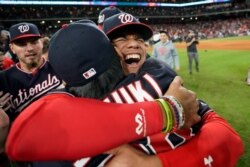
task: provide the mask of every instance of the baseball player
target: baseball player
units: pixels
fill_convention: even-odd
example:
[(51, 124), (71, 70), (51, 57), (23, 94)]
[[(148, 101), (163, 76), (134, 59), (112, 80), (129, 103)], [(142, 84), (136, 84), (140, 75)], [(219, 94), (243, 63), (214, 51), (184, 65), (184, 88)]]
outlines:
[(4, 94), (8, 93), (9, 96), (6, 96), (2, 105), (2, 107), (7, 108), (6, 112), (10, 118), (11, 122), (19, 115), (22, 110), (32, 102), (45, 94), (52, 89), (63, 87), (61, 79), (58, 78), (49, 63), (42, 58), (42, 49), (43, 45), (41, 39), (40, 41), (41, 36), (37, 27), (37, 26), (31, 23), (20, 23), (14, 25), (10, 27), (10, 48), (14, 54), (18, 57), (19, 61), (16, 65), (7, 70), (0, 72), (0, 91), (4, 92)]
[[(121, 61), (123, 69), (124, 69), (130, 73), (136, 73), (136, 75), (133, 75), (138, 84), (144, 86), (149, 94), (156, 98), (160, 96), (161, 92), (155, 90), (163, 90), (167, 89), (166, 85), (168, 85), (167, 80), (170, 79), (173, 72), (166, 70), (170, 68), (163, 68), (163, 66), (158, 65), (158, 69), (155, 60), (146, 59), (146, 53), (142, 51), (144, 46), (143, 41), (148, 40), (151, 35), (152, 37), (152, 31), (147, 25), (141, 24), (134, 18), (128, 14), (122, 13), (111, 17), (106, 20), (103, 27), (104, 31), (108, 36), (111, 40), (116, 49)], [(149, 154), (154, 154), (157, 152), (164, 152), (164, 147), (167, 150), (175, 149), (193, 136), (194, 136), (197, 131), (198, 126), (194, 126), (192, 130), (188, 134), (187, 130), (184, 134), (183, 131), (177, 133), (163, 134), (155, 135), (142, 141), (137, 146)], [(222, 119), (211, 110), (204, 102), (200, 101), (200, 108), (199, 113), (202, 117), (204, 122), (209, 120), (216, 119)], [(129, 102), (125, 95), (118, 91), (114, 91), (110, 96), (105, 99), (105, 101), (118, 102)], [(191, 161), (185, 161), (186, 166), (194, 166)], [(173, 164), (182, 166), (184, 162), (178, 161)], [(222, 161), (212, 162), (218, 165), (224, 164)], [(221, 142), (228, 140), (222, 136), (221, 136)], [(123, 83), (121, 83), (117, 86), (120, 91), (119, 86), (126, 85)], [(234, 163), (228, 162), (230, 166), (234, 166)], [(225, 127), (229, 126), (225, 121), (224, 123)], [(162, 155), (162, 161), (167, 160)], [(128, 82), (131, 82), (132, 77), (130, 77)], [(205, 152), (200, 155), (205, 157)], [(240, 153), (233, 158), (238, 158)], [(217, 138), (214, 144), (218, 144)], [(163, 144), (159, 147), (159, 143), (167, 143)], [(214, 157), (215, 157), (220, 155), (215, 153)], [(149, 74), (154, 77), (150, 79)], [(158, 85), (159, 87), (151, 86), (153, 85)], [(150, 100), (153, 98), (146, 98), (145, 99)], [(240, 137), (235, 136), (235, 140)], [(197, 166), (205, 165), (205, 163), (201, 164)], [(235, 148), (230, 151), (233, 152)], [(227, 158), (223, 159), (227, 161)], [(126, 19), (126, 22), (123, 20)], [(171, 161), (172, 159), (168, 160)], [(191, 163), (188, 165), (186, 164)]]
[[(117, 86), (118, 90), (111, 93), (111, 98), (107, 99), (120, 100), (121, 103), (123, 99), (127, 102), (135, 102), (139, 100), (143, 101), (146, 100), (153, 100), (154, 94), (159, 95), (161, 94), (161, 89), (168, 89), (166, 87), (175, 75), (174, 73), (169, 74), (170, 70), (164, 64), (160, 64), (154, 67), (154, 64), (154, 60), (145, 62), (152, 66), (144, 66), (138, 75), (133, 74), (128, 76), (123, 82), (129, 85), (121, 87)], [(204, 147), (200, 147), (202, 153), (195, 159), (190, 159), (190, 161), (180, 162), (177, 161), (179, 158), (173, 149), (179, 150), (181, 149), (176, 149), (182, 142), (188, 139), (185, 135), (185, 133), (179, 136), (178, 134), (172, 133), (172, 137), (164, 139), (164, 145), (151, 145), (148, 143), (144, 145), (143, 141), (149, 141), (144, 139), (139, 141), (139, 146), (143, 145), (142, 148), (146, 148), (143, 150), (151, 154), (155, 154), (155, 153), (163, 151), (163, 153), (161, 153), (157, 156), (162, 160), (161, 162), (166, 167), (168, 163), (172, 164), (176, 163), (176, 165), (183, 166), (183, 163), (193, 166), (192, 165), (198, 164), (198, 166), (204, 166), (205, 164), (203, 161), (206, 156), (204, 156), (208, 153), (207, 149), (201, 149)], [(207, 122), (214, 120), (221, 121), (220, 124), (224, 125), (220, 129), (220, 133), (225, 134), (231, 135), (229, 136), (233, 138), (229, 141), (222, 140), (224, 146), (220, 151), (227, 150), (227, 144), (232, 143), (237, 144), (237, 149), (235, 150), (232, 149), (228, 154), (233, 159), (227, 163), (234, 164), (240, 153), (242, 153), (242, 143), (238, 136), (228, 130), (228, 126), (226, 122), (220, 118), (216, 119), (217, 117), (214, 113), (208, 116), (212, 118)], [(61, 68), (59, 64), (54, 64), (58, 61), (52, 59), (55, 69), (60, 70), (56, 72), (63, 77), (66, 82), (71, 84), (78, 81), (77, 80), (73, 81), (71, 79), (78, 78), (83, 74), (78, 74), (77, 77), (72, 75), (72, 78), (65, 73), (65, 68)], [(193, 146), (187, 147), (191, 150), (185, 150), (185, 144), (182, 148), (183, 153), (179, 155), (188, 156), (188, 151), (193, 152), (197, 151), (195, 145), (197, 141), (199, 144), (199, 140), (194, 140)], [(199, 111), (202, 116), (208, 114), (205, 114), (213, 111), (206, 105), (200, 102), (200, 109)], [(90, 162), (95, 166), (93, 163), (94, 161), (89, 161), (85, 160), (86, 161), (80, 160), (75, 163), (75, 166), (79, 165), (83, 167), (83, 164), (90, 165)], [(141, 28), (138, 29), (143, 30), (141, 29), (148, 31), (147, 36), (150, 36), (151, 33), (147, 27), (145, 29), (144, 25), (139, 23), (135, 21), (134, 23)], [(221, 155), (221, 152), (208, 152), (212, 154), (211, 157), (218, 157), (218, 155)], [(116, 23), (113, 30), (117, 30), (121, 26), (119, 21), (119, 27)], [(162, 136), (168, 136), (165, 134), (159, 134), (156, 139), (162, 139), (161, 135)], [(77, 91), (74, 92), (81, 94), (80, 89), (74, 88), (72, 89)], [(71, 151), (71, 156), (66, 153), (64, 153), (68, 155), (63, 158), (68, 158), (73, 156)], [(78, 51), (77, 52), (79, 55), (77, 60), (79, 61), (79, 57), (82, 52)], [(67, 49), (62, 52), (66, 56), (67, 54)], [(213, 164), (219, 164), (223, 161), (217, 161)], [(156, 81), (163, 81), (158, 86)], [(189, 131), (186, 136), (190, 136), (190, 133), (195, 134)], [(87, 75), (94, 74), (93, 70)], [(166, 76), (166, 71), (168, 72), (167, 77), (169, 78), (165, 78), (164, 75)], [(202, 133), (202, 135), (209, 135), (209, 133)], [(222, 144), (220, 139), (215, 145), (219, 143)], [(86, 156), (86, 151), (81, 155)], [(172, 160), (172, 154), (176, 156)], [(184, 139), (179, 143), (177, 142), (181, 139)], [(58, 55), (58, 57), (61, 58), (62, 54)], [(149, 138), (154, 138), (154, 136), (149, 136)], [(211, 139), (214, 141), (218, 137)], [(76, 157), (76, 155), (80, 155), (81, 153), (73, 155)], [(72, 70), (72, 67), (70, 71), (78, 71), (76, 70)], [(63, 60), (68, 63), (68, 58), (67, 60)], [(130, 26), (134, 24), (130, 22)], [(160, 73), (163, 69), (164, 73)], [(104, 155), (104, 159), (105, 159), (107, 155)], [(155, 159), (155, 156), (150, 156), (151, 158), (154, 157)], [(146, 38), (144, 35), (142, 39)], [(155, 67), (156, 69), (154, 72), (153, 70)], [(63, 41), (65, 42), (66, 36)], [(101, 82), (98, 79), (97, 82)], [(133, 94), (135, 96), (129, 96)], [(79, 149), (79, 145), (76, 149)], [(169, 151), (169, 147), (171, 150), (173, 151)], [(191, 139), (190, 143), (193, 141)], [(172, 148), (170, 147), (172, 143)], [(152, 70), (152, 71), (153, 72), (148, 72)], [(71, 86), (70, 90), (73, 87)], [(76, 48), (75, 46), (72, 48)], [(79, 67), (78, 65), (75, 67)], [(153, 77), (153, 75), (157, 75)], [(131, 81), (129, 84), (129, 80)], [(176, 140), (174, 140), (176, 136)], [(166, 139), (168, 143), (166, 143)], [(162, 150), (160, 149), (162, 146)], [(122, 83), (119, 84), (123, 85)], [(62, 156), (62, 154), (59, 155)], [(141, 42), (141, 37), (140, 40)], [(59, 45), (59, 40), (58, 43)], [(56, 46), (58, 45), (53, 45)], [(108, 139), (111, 140), (113, 139)], [(192, 155), (194, 154), (189, 154)]]
[[(149, 39), (153, 34), (150, 27), (137, 21), (131, 14), (122, 13), (109, 17), (104, 23), (103, 29), (112, 42), (120, 58), (123, 69), (128, 73), (134, 73), (128, 77), (129, 79), (122, 82), (117, 85), (118, 91), (113, 91), (104, 101), (124, 103), (131, 102), (131, 99), (135, 100), (135, 98), (125, 98), (125, 93), (121, 93), (120, 90), (126, 83), (130, 83), (134, 78), (134, 83), (141, 85), (147, 93), (148, 93), (153, 97), (145, 96), (144, 100), (151, 100), (158, 97), (162, 94), (160, 90), (164, 91), (167, 89), (172, 77), (176, 75), (173, 71), (157, 62), (153, 59), (146, 59), (145, 46), (144, 41)], [(220, 117), (202, 101), (200, 101), (200, 105), (199, 114), (202, 118), (201, 127), (196, 125), (188, 132), (188, 130), (184, 131), (178, 131), (174, 133), (154, 135), (139, 141), (137, 147), (149, 154), (153, 154), (170, 150), (175, 149), (182, 144), (193, 137), (198, 132), (199, 128), (208, 127), (205, 123), (206, 121), (219, 120), (225, 125), (222, 128), (226, 133), (225, 128), (230, 127), (226, 121), (222, 121)], [(228, 162), (228, 166), (234, 166), (242, 152), (242, 143), (237, 135), (235, 136), (232, 132), (231, 136), (238, 145), (236, 146), (241, 146), (237, 153), (233, 157), (234, 160), (229, 162), (226, 155), (223, 161), (214, 161), (212, 165), (219, 166)], [(184, 161), (186, 162), (179, 161), (177, 157), (174, 161), (175, 166), (183, 166), (184, 164), (188, 166), (195, 166), (194, 161)], [(215, 139), (213, 144), (216, 145), (221, 144), (228, 139), (221, 135), (221, 130), (218, 130), (219, 134)], [(201, 153), (200, 158), (201, 160), (209, 152), (202, 152), (202, 148), (200, 148)], [(166, 158), (170, 163), (172, 159), (168, 160), (164, 155), (160, 156), (161, 160), (166, 163)], [(205, 162), (199, 161), (196, 165), (197, 166), (207, 165)], [(226, 153), (230, 154), (234, 154), (235, 149), (239, 149), (236, 147)], [(216, 153), (212, 155), (212, 150), (210, 155), (214, 158), (221, 155)], [(216, 124), (214, 125), (208, 125), (215, 129)], [(220, 142), (218, 142), (218, 136), (220, 136)], [(138, 97), (137, 100), (141, 100)], [(163, 143), (160, 146), (159, 143)], [(132, 94), (133, 97), (136, 95)], [(197, 161), (199, 160), (197, 156)]]
[(10, 122), (13, 122), (18, 115), (22, 112), (22, 110), (34, 101), (39, 98), (45, 94), (50, 90), (63, 87), (62, 80), (58, 78), (49, 63), (42, 58), (42, 49), (43, 45), (41, 39), (41, 35), (38, 30), (37, 26), (31, 23), (27, 23), (23, 22), (23, 23), (16, 24), (10, 27), (10, 43), (9, 45), (12, 52), (16, 55), (18, 59), (18, 63), (4, 71), (0, 72), (0, 91), (1, 93), (0, 98), (1, 109), (3, 109), (7, 114), (9, 116)]
[(108, 6), (110, 7), (106, 7), (99, 12), (98, 19), (97, 24), (98, 22), (98, 26), (101, 30), (103, 28), (103, 24), (106, 19), (109, 18), (109, 17), (122, 12), (120, 9), (114, 6)]

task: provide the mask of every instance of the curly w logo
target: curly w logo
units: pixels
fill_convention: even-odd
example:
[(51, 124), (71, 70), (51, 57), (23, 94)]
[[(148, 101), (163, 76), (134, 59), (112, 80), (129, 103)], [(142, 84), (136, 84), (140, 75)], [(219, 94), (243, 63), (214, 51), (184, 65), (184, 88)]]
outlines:
[(130, 14), (121, 14), (121, 16), (120, 14), (118, 18), (120, 19), (121, 23), (124, 23), (122, 24), (127, 23), (133, 22), (133, 16)]
[(25, 33), (25, 32), (29, 31), (29, 25), (25, 24), (24, 25), (20, 25), (18, 28), (21, 33)]

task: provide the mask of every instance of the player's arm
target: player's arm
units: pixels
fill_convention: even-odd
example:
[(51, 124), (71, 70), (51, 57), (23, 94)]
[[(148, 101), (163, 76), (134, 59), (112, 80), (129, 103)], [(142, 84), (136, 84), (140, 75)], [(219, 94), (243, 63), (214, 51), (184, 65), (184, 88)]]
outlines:
[(4, 147), (6, 138), (8, 133), (9, 125), (9, 118), (6, 113), (5, 113), (3, 109), (0, 108), (0, 153), (4, 151)]
[(236, 132), (232, 129), (228, 123), (214, 112), (209, 112), (203, 118), (203, 125), (199, 133), (187, 143), (173, 150), (165, 152), (160, 153), (156, 155), (147, 155), (129, 145), (124, 145), (109, 151), (114, 155), (112, 159), (108, 162), (107, 167), (114, 167), (118, 166), (129, 167), (173, 167), (194, 166), (205, 167), (209, 166), (218, 167), (225, 166), (230, 167), (234, 167), (242, 154), (243, 154), (243, 145), (242, 141)]
[(203, 125), (200, 130), (198, 134), (191, 140), (185, 144), (172, 151), (161, 153), (157, 155), (163, 163), (163, 166), (173, 166), (177, 167), (188, 166), (196, 166), (203, 167), (211, 166), (216, 167), (225, 166), (230, 167), (234, 167), (242, 154), (244, 150), (243, 143), (240, 137), (228, 123), (214, 112), (211, 112), (206, 114), (203, 118)]
[(63, 94), (51, 94), (40, 99), (32, 104), (21, 113), (14, 122), (9, 133), (6, 146), (6, 150), (10, 158), (17, 160), (71, 160), (82, 157), (95, 155), (117, 146), (143, 137), (160, 131), (164, 128), (163, 122), (162, 109), (158, 103), (154, 102), (137, 103), (132, 105), (126, 104), (103, 103), (105, 102), (90, 99), (76, 98)]
[[(158, 102), (145, 102), (130, 104), (126, 104), (106, 103), (92, 99), (77, 98), (64, 94), (50, 94), (36, 101), (26, 108), (16, 119), (12, 125), (7, 139), (6, 150), (9, 157), (14, 160), (30, 161), (37, 160), (74, 160), (83, 157), (92, 156), (118, 146), (141, 138), (159, 132), (168, 125), (169, 125), (164, 113), (166, 112)], [(183, 126), (190, 125), (190, 120), (189, 123)], [(194, 119), (190, 119), (192, 123)]]
[(0, 91), (0, 107), (5, 111), (7, 111), (11, 106), (9, 102), (10, 100), (10, 94), (9, 93), (5, 93), (2, 91)]
[[(11, 159), (18, 160), (73, 160), (88, 156), (96, 155), (119, 145), (124, 144), (154, 133), (159, 132), (168, 125), (169, 121), (165, 118), (165, 125), (163, 122), (166, 111), (162, 105), (157, 102), (146, 102), (131, 104), (113, 104), (89, 99), (77, 98), (63, 94), (52, 94), (44, 97), (35, 102), (25, 109), (17, 118), (12, 125), (7, 141), (7, 145), (6, 150)], [(175, 91), (169, 93), (176, 96), (183, 106), (185, 111), (186, 101), (192, 99), (191, 103), (195, 103), (192, 114), (185, 114), (186, 121), (183, 127), (190, 126), (200, 120), (197, 114), (197, 109), (196, 96), (182, 88), (177, 82), (173, 82), (173, 87)], [(188, 96), (190, 98), (184, 98)], [(174, 127), (176, 124), (172, 124)]]
[(105, 163), (105, 167), (121, 167), (119, 166), (126, 167), (163, 167), (161, 162), (159, 158), (157, 156), (153, 155), (148, 155), (141, 151), (128, 144), (124, 144), (124, 145), (109, 151), (108, 153), (112, 154), (113, 156), (111, 160), (110, 159), (106, 165)]

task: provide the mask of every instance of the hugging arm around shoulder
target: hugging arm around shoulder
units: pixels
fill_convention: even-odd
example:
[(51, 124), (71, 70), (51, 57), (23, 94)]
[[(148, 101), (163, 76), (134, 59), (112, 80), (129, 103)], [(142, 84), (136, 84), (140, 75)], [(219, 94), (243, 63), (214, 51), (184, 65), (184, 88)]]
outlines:
[(131, 105), (125, 104), (106, 103), (98, 100), (72, 97), (66, 94), (50, 94), (36, 101), (26, 108), (17, 118), (14, 122), (10, 130), (7, 140), (6, 147), (6, 151), (11, 160), (26, 161), (57, 160), (75, 160), (84, 157), (96, 155), (103, 152), (120, 145), (142, 138), (147, 135), (153, 134), (162, 130), (163, 124), (160, 106), (155, 102), (148, 102), (136, 103)]

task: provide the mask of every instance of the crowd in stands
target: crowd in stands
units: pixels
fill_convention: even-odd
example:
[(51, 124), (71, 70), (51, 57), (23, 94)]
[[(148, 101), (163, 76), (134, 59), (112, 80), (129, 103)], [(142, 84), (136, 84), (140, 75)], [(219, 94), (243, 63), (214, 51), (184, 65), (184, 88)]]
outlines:
[[(163, 30), (167, 30), (174, 41), (183, 41), (189, 30), (194, 30), (200, 39), (212, 38), (243, 35), (249, 35), (250, 23), (249, 15), (250, 13), (250, 6), (245, 3), (214, 3), (216, 4), (201, 5), (189, 7), (176, 8), (172, 7), (147, 7), (119, 6), (119, 9), (137, 16), (142, 22), (146, 21), (146, 23), (154, 27), (155, 31)], [(35, 6), (33, 5), (29, 6), (5, 5), (0, 7), (0, 24), (6, 29), (15, 22), (24, 21), (33, 22), (37, 24), (42, 32), (46, 36), (50, 36), (62, 25), (69, 22), (69, 20), (78, 20), (86, 18), (90, 19), (96, 22), (97, 21), (98, 13), (105, 7), (101, 6)], [(221, 12), (227, 12), (229, 11), (233, 12), (235, 11), (238, 15), (232, 14), (231, 18), (225, 20), (227, 13), (220, 17), (212, 15), (209, 17), (208, 13), (218, 14)], [(242, 10), (247, 10), (240, 15), (239, 14)], [(144, 2), (148, 0), (140, 0)], [(154, 0), (154, 2), (158, 2), (158, 0)], [(203, 19), (199, 16), (203, 15)]]
[(151, 25), (153, 26), (155, 30), (164, 30), (168, 31), (174, 42), (175, 41), (183, 41), (184, 39), (187, 35), (189, 31), (190, 30), (194, 31), (197, 35), (199, 39), (220, 38), (234, 36), (241, 36), (250, 35), (250, 18), (235, 18), (233, 19), (229, 19), (223, 20), (223, 19), (211, 21), (207, 22), (208, 21), (196, 21), (195, 23), (175, 24), (165, 24)]
[[(9, 20), (28, 19), (33, 20), (37, 19), (66, 18), (68, 19), (73, 18), (81, 18), (85, 17), (92, 19), (96, 19), (99, 12), (105, 7), (101, 6), (35, 6), (31, 5), (27, 6), (9, 5), (0, 6), (0, 20)], [(235, 3), (224, 3), (222, 4), (218, 3), (213, 4), (201, 5), (186, 7), (149, 7), (119, 6), (120, 9), (127, 12), (139, 17), (180, 17), (191, 16), (193, 15), (198, 16), (206, 14), (211, 14), (213, 13), (218, 14), (221, 12), (235, 12), (233, 11), (239, 12), (249, 9), (250, 11), (250, 6), (243, 3), (233, 4)]]

